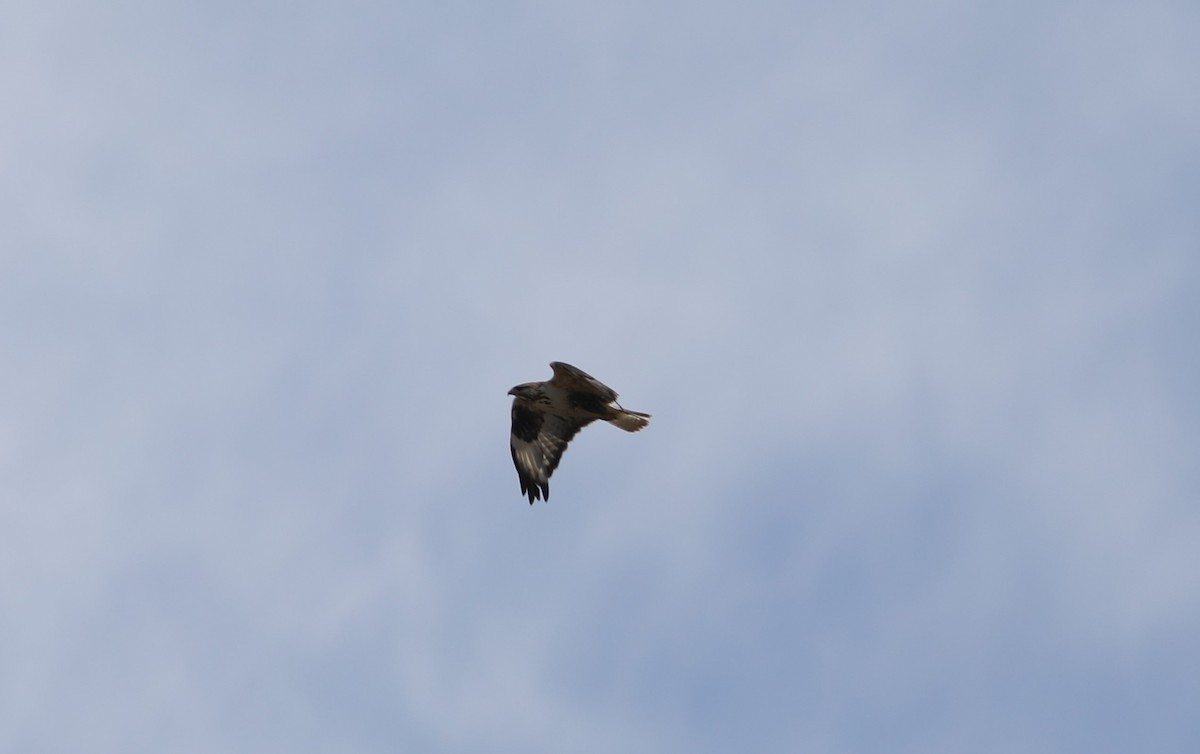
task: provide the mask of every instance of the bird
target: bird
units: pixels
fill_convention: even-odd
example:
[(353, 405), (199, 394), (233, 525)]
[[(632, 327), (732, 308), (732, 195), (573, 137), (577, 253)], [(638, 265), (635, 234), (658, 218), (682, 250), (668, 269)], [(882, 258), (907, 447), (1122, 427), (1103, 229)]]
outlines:
[(626, 410), (616, 403), (617, 393), (582, 370), (562, 362), (550, 362), (553, 376), (549, 381), (523, 383), (512, 388), (508, 394), (513, 396), (510, 447), (523, 495), (527, 495), (531, 505), (538, 499), (549, 500), (549, 478), (557, 467), (568, 444), (581, 429), (598, 418), (629, 432), (638, 432), (649, 424), (650, 414)]

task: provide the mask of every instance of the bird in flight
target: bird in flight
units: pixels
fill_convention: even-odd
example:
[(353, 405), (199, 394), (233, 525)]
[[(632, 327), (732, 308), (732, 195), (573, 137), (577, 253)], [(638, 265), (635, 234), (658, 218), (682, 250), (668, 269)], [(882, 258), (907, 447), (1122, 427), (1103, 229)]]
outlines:
[(530, 504), (540, 498), (549, 500), (548, 482), (569, 442), (581, 429), (597, 419), (606, 421), (628, 432), (637, 432), (646, 426), (651, 415), (623, 409), (616, 403), (617, 393), (580, 369), (562, 362), (552, 362), (553, 377), (549, 381), (525, 383), (512, 388), (508, 394), (513, 396), (510, 448), (520, 482), (521, 492), (528, 496)]

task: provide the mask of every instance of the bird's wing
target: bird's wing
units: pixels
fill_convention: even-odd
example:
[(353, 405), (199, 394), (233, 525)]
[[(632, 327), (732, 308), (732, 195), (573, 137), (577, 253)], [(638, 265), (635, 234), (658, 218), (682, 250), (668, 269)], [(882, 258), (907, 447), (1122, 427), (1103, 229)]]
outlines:
[(553, 370), (554, 376), (548, 383), (567, 391), (592, 393), (599, 396), (606, 404), (617, 400), (618, 394), (610, 388), (576, 367), (562, 362), (553, 362), (549, 364)]
[(578, 418), (539, 413), (520, 405), (522, 400), (514, 400), (512, 411), (512, 430), (510, 440), (510, 447), (514, 464), (518, 473), (522, 494), (527, 495), (531, 504), (539, 497), (548, 501), (549, 493), (548, 482), (569, 442), (583, 427), (592, 422), (593, 418)]

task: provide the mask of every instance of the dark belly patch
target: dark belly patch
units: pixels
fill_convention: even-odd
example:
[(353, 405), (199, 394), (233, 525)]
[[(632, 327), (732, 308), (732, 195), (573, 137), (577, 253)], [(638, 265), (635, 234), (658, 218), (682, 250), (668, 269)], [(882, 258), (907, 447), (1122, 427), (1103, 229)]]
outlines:
[(572, 408), (598, 415), (603, 415), (606, 410), (606, 402), (599, 396), (591, 393), (575, 392), (568, 392), (568, 403)]

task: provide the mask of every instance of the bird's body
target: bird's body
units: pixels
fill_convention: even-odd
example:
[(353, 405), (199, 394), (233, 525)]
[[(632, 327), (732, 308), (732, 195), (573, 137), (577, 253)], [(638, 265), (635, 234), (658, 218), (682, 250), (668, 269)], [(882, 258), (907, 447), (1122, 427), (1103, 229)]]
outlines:
[(626, 410), (615, 404), (617, 393), (581, 370), (561, 362), (551, 362), (554, 375), (550, 381), (525, 383), (512, 388), (508, 393), (514, 396), (510, 447), (523, 494), (527, 495), (531, 504), (538, 498), (549, 499), (548, 482), (570, 440), (585, 426), (598, 419), (607, 421), (628, 432), (637, 432), (648, 424), (649, 415)]

